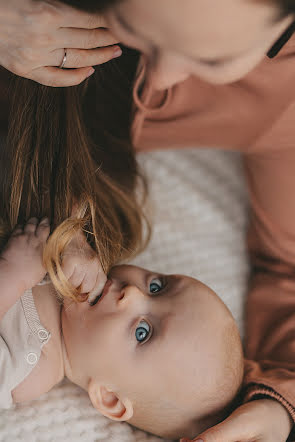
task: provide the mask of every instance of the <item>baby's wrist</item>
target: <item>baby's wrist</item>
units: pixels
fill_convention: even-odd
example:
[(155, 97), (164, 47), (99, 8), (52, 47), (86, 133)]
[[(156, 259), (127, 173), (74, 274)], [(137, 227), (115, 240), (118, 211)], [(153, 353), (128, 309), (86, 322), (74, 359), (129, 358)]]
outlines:
[(5, 286), (9, 286), (9, 288), (15, 292), (20, 295), (25, 292), (28, 288), (26, 282), (22, 279), (18, 273), (18, 269), (14, 268), (16, 267), (11, 265), (5, 260), (0, 258), (0, 283), (3, 289), (4, 289)]

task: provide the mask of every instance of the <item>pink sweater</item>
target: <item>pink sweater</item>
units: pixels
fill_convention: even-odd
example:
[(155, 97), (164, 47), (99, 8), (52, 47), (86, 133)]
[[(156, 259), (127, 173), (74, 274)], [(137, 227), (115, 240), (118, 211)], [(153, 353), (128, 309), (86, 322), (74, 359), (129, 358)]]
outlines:
[(248, 241), (253, 270), (249, 291), (246, 313), (246, 356), (245, 395), (246, 400), (260, 393), (276, 398), (288, 409), (295, 422), (295, 36), (293, 36), (275, 59), (266, 58), (255, 69), (242, 80), (232, 84), (220, 86), (210, 85), (195, 77), (191, 77), (164, 93), (155, 91), (152, 84), (145, 84), (140, 99), (138, 91), (144, 77), (144, 62), (141, 68), (134, 88), (135, 110), (133, 125), (133, 139), (138, 150), (192, 147), (211, 147), (241, 151), (243, 155), (252, 209), (249, 230)]

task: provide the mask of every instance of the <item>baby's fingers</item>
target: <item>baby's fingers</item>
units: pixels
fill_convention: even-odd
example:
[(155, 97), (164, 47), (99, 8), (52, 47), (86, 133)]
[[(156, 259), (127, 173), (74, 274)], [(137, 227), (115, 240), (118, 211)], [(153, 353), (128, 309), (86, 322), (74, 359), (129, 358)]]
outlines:
[(40, 241), (45, 243), (50, 233), (50, 226), (49, 219), (47, 218), (43, 218), (40, 222), (36, 229), (36, 235), (37, 237)]
[(85, 277), (85, 272), (83, 268), (79, 267), (75, 267), (73, 272), (71, 276), (68, 278), (68, 282), (76, 289), (79, 289), (80, 293), (84, 293), (81, 289), (82, 284)]
[(34, 217), (28, 220), (24, 228), (24, 233), (29, 234), (34, 234), (36, 230), (36, 228), (38, 224), (38, 219)]
[(18, 236), (22, 234), (23, 234), (24, 230), (23, 232), (23, 226), (18, 224), (19, 225), (16, 225), (13, 231), (11, 236), (13, 237)]
[(103, 271), (103, 270), (100, 264), (99, 265), (97, 270), (97, 268), (92, 271), (87, 273), (85, 280), (84, 280), (81, 288), (83, 289), (83, 293), (88, 293), (89, 295), (89, 299), (93, 299), (94, 298), (101, 293), (104, 287), (107, 280), (107, 277)]

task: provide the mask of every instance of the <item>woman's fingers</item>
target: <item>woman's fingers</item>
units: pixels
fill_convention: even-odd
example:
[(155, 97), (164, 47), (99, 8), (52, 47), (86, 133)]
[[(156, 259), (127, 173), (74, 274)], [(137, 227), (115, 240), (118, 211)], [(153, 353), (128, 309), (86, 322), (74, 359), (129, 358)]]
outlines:
[[(60, 87), (74, 86), (81, 83), (95, 72), (91, 66), (97, 66), (118, 57), (122, 54), (121, 48), (115, 44), (117, 41), (107, 29), (96, 29), (91, 31), (87, 31), (82, 29), (63, 29), (59, 42), (53, 43), (57, 46), (63, 44), (65, 48), (56, 49), (49, 52), (39, 50), (35, 52), (35, 61), (31, 53), (30, 63), (35, 64), (34, 68), (30, 72), (29, 62), (23, 61), (26, 66), (27, 73), (21, 74), (25, 77), (47, 86)], [(65, 53), (66, 49), (66, 59), (62, 70), (58, 68), (62, 63)], [(95, 49), (82, 49), (95, 46)], [(92, 32), (88, 37), (85, 32)]]
[[(89, 50), (71, 49), (67, 50), (66, 60), (64, 64), (64, 69), (75, 69), (85, 67), (90, 67), (99, 65), (107, 62), (114, 58), (119, 57), (122, 53), (122, 49), (118, 46), (110, 46), (101, 48)], [(50, 66), (55, 67), (59, 65), (61, 60), (63, 60), (64, 52), (63, 50), (57, 50), (51, 53), (50, 59), (51, 63)]]
[[(27, 78), (48, 86), (63, 87), (76, 85), (82, 82), (93, 72), (89, 67), (103, 63), (111, 59), (113, 49), (107, 49), (101, 53), (96, 51), (97, 48), (111, 47), (119, 42), (106, 28), (107, 25), (103, 17), (97, 14), (83, 12), (53, 0), (48, 1), (42, 0), (38, 1), (32, 0), (10, 0), (5, 3), (5, 7), (1, 8), (0, 21), (0, 65), (17, 75)], [(60, 66), (64, 56), (64, 48), (74, 51), (69, 54), (69, 61), (68, 68), (77, 68), (76, 72), (65, 71), (61, 72), (57, 69), (49, 69), (53, 66)], [(78, 51), (89, 50), (89, 54)], [(79, 70), (82, 66), (84, 70)]]
[(62, 28), (57, 31), (56, 37), (56, 41), (54, 41), (54, 46), (57, 47), (73, 48), (86, 49), (92, 49), (101, 47), (110, 46), (119, 43), (119, 40), (107, 29), (101, 28), (90, 30), (70, 28)]
[(96, 66), (107, 62), (114, 58), (119, 57), (122, 53), (120, 46), (108, 46), (91, 50), (69, 49), (67, 50), (66, 59), (63, 70), (58, 68), (62, 61), (65, 53), (64, 50), (57, 50), (52, 52), (48, 58), (48, 62), (53, 66), (41, 67), (35, 69), (27, 75), (25, 77), (47, 86), (56, 87), (65, 87), (78, 85), (94, 73), (92, 66)]
[(44, 12), (51, 14), (54, 21), (60, 27), (71, 27), (89, 29), (93, 29), (101, 27), (108, 27), (105, 18), (101, 15), (97, 13), (93, 12), (87, 12), (80, 10), (76, 9), (72, 7), (54, 0), (51, 0), (51, 7), (48, 8), (44, 7)]
[(25, 77), (31, 79), (46, 86), (57, 87), (66, 87), (73, 86), (77, 85), (81, 83), (94, 73), (94, 68), (90, 67), (81, 68), (68, 70), (69, 69), (61, 69), (54, 67), (43, 67), (35, 70), (30, 74), (30, 77)]

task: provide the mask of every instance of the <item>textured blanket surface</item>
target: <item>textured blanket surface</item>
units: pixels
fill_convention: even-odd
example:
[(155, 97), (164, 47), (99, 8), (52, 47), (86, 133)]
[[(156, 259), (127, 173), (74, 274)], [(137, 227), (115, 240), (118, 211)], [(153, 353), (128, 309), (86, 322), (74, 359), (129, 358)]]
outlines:
[[(146, 251), (133, 261), (137, 264), (150, 269), (168, 273), (181, 273), (196, 277), (211, 286), (221, 297), (231, 310), (243, 335), (243, 309), (248, 271), (248, 265), (245, 247), (245, 235), (247, 220), (247, 201), (240, 158), (235, 154), (218, 151), (195, 149), (185, 149), (181, 151), (160, 151), (141, 154), (139, 160), (146, 172), (150, 183), (150, 209), (154, 226), (152, 239)], [(133, 428), (127, 424), (112, 422), (97, 413), (91, 405), (87, 395), (81, 390), (67, 381), (63, 382), (37, 401), (21, 405), (0, 414), (0, 442), (39, 442), (43, 441), (66, 442), (93, 442), (97, 441), (114, 442), (154, 442), (162, 440)]]

